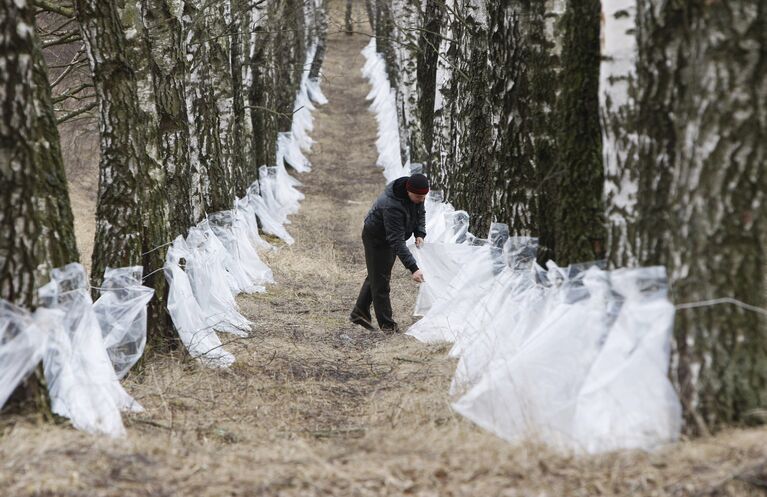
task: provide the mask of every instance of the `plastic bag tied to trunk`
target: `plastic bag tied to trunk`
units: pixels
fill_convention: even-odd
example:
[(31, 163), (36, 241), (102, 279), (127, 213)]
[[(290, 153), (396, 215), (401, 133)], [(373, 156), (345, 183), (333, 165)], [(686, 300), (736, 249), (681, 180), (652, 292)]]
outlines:
[(125, 432), (120, 414), (121, 410), (139, 412), (144, 410), (121, 386), (108, 354), (98, 319), (94, 311), (86, 272), (78, 262), (51, 271), (51, 281), (40, 289), (41, 301), (45, 307), (61, 311), (65, 318), (51, 330), (51, 344), (43, 359), (45, 375), (49, 390), (52, 411), (70, 419), (76, 428), (93, 433), (100, 433), (112, 436), (122, 436)]
[(100, 326), (105, 346), (118, 378), (123, 378), (131, 368), (141, 357), (145, 347), (147, 335), (147, 305), (154, 294), (154, 290), (142, 285), (142, 265), (123, 268), (107, 268), (100, 291), (101, 295), (92, 306)]

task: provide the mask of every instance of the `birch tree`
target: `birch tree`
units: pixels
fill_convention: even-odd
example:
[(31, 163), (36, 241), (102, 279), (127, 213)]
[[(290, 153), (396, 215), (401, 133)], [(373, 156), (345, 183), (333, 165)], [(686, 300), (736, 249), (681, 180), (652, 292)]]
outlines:
[[(676, 2), (670, 5), (641, 0), (624, 4), (629, 8), (605, 12), (609, 23), (631, 25), (626, 16), (636, 12), (634, 38), (636, 49), (633, 69), (624, 70), (627, 98), (605, 110), (605, 150), (623, 162), (613, 161), (607, 177), (608, 192), (621, 201), (621, 211), (613, 207), (608, 212), (612, 226), (611, 261), (636, 261), (639, 265), (660, 264), (668, 268), (674, 300), (681, 303), (729, 297), (763, 308), (767, 305), (765, 293), (765, 173), (764, 121), (767, 110), (767, 66), (764, 61), (767, 12), (763, 4), (744, 1), (723, 3)], [(728, 423), (754, 421), (751, 412), (767, 404), (767, 345), (763, 315), (732, 305), (683, 309), (677, 313), (672, 374), (682, 398), (690, 431), (705, 432)], [(630, 140), (615, 139), (620, 125), (637, 134)]]
[(210, 184), (210, 197), (206, 211), (211, 212), (232, 209), (234, 197), (235, 172), (242, 163), (242, 151), (235, 148), (235, 144), (241, 141), (237, 136), (239, 130), (236, 128), (234, 110), (235, 94), (231, 61), (233, 40), (230, 28), (232, 18), (230, 1), (212, 2), (202, 0), (199, 23), (205, 25), (204, 42), (207, 46), (207, 60), (203, 62), (210, 66), (208, 83), (211, 87), (211, 95), (215, 108), (218, 131), (219, 149), (218, 160), (210, 163), (208, 169), (208, 177)]
[(185, 57), (185, 46), (181, 19), (183, 6), (181, 0), (141, 0), (141, 30), (147, 44), (148, 62), (158, 126), (158, 158), (164, 167), (166, 199), (168, 203), (169, 230), (171, 235), (181, 234), (186, 235), (188, 228), (198, 221), (200, 206), (195, 209), (195, 193), (192, 180), (195, 165), (191, 164), (189, 119), (185, 102), (187, 65)]
[(557, 262), (561, 265), (603, 258), (605, 233), (602, 196), (604, 177), (601, 149), (601, 130), (599, 122), (598, 98), (600, 54), (599, 50), (600, 4), (598, 0), (568, 0), (566, 10), (560, 22), (563, 36), (559, 90), (553, 124), (556, 130), (556, 155), (554, 167), (558, 192), (549, 195), (556, 207), (553, 217), (553, 238)]
[[(139, 57), (147, 55), (138, 31), (128, 44), (118, 9), (113, 4), (91, 0), (77, 0), (75, 4), (76, 14), (88, 55), (99, 105), (100, 141), (99, 188), (97, 208), (97, 223), (92, 266), (92, 279), (98, 287), (105, 268), (144, 265), (145, 285), (155, 288), (155, 296), (149, 306), (149, 341), (153, 342), (168, 333), (169, 323), (165, 307), (166, 283), (160, 270), (164, 261), (163, 246), (169, 238), (163, 188), (164, 173), (156, 157), (157, 151), (156, 115), (153, 108), (152, 86), (148, 68), (144, 65), (138, 69), (139, 81), (134, 66)], [(135, 11), (122, 11), (124, 18), (137, 20)], [(130, 25), (134, 32), (138, 26)]]
[(213, 90), (208, 83), (210, 79), (209, 50), (206, 38), (209, 34), (199, 0), (183, 0), (182, 27), (185, 41), (186, 57), (188, 64), (185, 82), (185, 98), (187, 114), (189, 121), (190, 143), (189, 155), (192, 169), (191, 184), (193, 216), (196, 220), (202, 218), (211, 202), (211, 187), (209, 178), (221, 162), (221, 157), (218, 116)]
[(251, 7), (251, 29), (253, 34), (249, 60), (251, 80), (249, 94), (249, 105), (253, 137), (253, 156), (257, 167), (271, 163), (270, 157), (274, 157), (274, 142), (268, 139), (273, 135), (269, 132), (271, 119), (268, 106), (270, 103), (267, 97), (273, 75), (272, 65), (268, 63), (271, 51), (271, 34), (265, 26), (268, 20), (271, 9)]
[[(0, 4), (0, 119), (0, 181), (4, 187), (0, 191), (0, 228), (4, 235), (0, 240), (0, 297), (26, 309), (32, 309), (38, 304), (37, 289), (46, 283), (50, 268), (78, 260), (71, 209), (67, 189), (58, 133), (55, 124), (46, 67), (34, 29), (34, 13), (31, 5), (4, 0)], [(31, 401), (39, 409), (45, 409), (45, 391), (41, 384), (42, 375), (38, 374), (25, 383), (14, 396), (16, 402)]]
[(416, 68), (417, 88), (418, 96), (417, 101), (423, 144), (422, 156), (416, 155), (415, 160), (424, 163), (426, 174), (430, 173), (431, 165), (434, 124), (435, 101), (437, 89), (437, 72), (441, 39), (440, 34), (440, 28), (443, 19), (447, 14), (444, 9), (442, 0), (426, 0), (423, 12), (423, 25), (418, 38), (418, 50)]

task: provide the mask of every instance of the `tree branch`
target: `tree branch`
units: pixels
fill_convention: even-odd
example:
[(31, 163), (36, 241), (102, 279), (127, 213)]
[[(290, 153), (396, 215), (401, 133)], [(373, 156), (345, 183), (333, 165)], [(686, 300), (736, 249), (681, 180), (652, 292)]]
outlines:
[(65, 17), (69, 17), (71, 18), (75, 16), (74, 9), (68, 7), (62, 6), (48, 0), (32, 0), (31, 3), (36, 7), (44, 11), (55, 13)]
[(60, 125), (91, 110), (97, 106), (99, 102), (95, 101), (84, 107), (71, 112), (57, 119), (57, 125)]

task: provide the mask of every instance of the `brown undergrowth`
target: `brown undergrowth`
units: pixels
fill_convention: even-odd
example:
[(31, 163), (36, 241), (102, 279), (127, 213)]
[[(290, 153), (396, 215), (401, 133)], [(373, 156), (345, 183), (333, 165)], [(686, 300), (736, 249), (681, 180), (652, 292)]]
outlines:
[[(182, 354), (153, 357), (142, 373), (129, 376), (125, 387), (147, 408), (144, 414), (124, 416), (129, 436), (115, 441), (78, 432), (64, 424), (46, 425), (24, 418), (0, 419), (0, 496), (122, 497), (127, 496), (558, 496), (762, 496), (767, 484), (767, 429), (735, 430), (713, 437), (680, 443), (651, 454), (630, 452), (583, 458), (556, 455), (537, 445), (509, 445), (451, 412), (447, 392), (455, 362), (447, 358), (447, 346), (428, 346), (402, 335), (386, 336), (349, 325), (347, 316), (365, 272), (359, 233), (366, 208), (385, 183), (381, 171), (375, 168), (375, 123), (363, 100), (368, 88), (360, 74), (365, 36), (330, 35), (323, 87), (331, 102), (316, 113), (314, 171), (301, 177), (307, 197), (289, 228), (297, 242), (265, 256), (278, 281), (264, 294), (239, 297), (240, 309), (255, 323), (251, 338), (241, 339), (221, 335), (238, 360), (229, 370), (204, 369)], [(408, 326), (416, 289), (398, 262), (393, 279), (394, 308), (402, 326)], [(76, 206), (79, 223), (87, 222), (87, 210)], [(85, 195), (75, 184), (73, 195)]]

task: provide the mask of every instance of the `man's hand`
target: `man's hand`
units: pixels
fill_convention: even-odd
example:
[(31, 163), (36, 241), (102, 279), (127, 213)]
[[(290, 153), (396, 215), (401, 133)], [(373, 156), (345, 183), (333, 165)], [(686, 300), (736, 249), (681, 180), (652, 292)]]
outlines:
[(424, 278), (423, 273), (420, 269), (412, 273), (412, 279), (417, 283), (424, 283)]
[(417, 237), (415, 240), (415, 245), (417, 248), (421, 248), (424, 242), (424, 239), (421, 237)]

